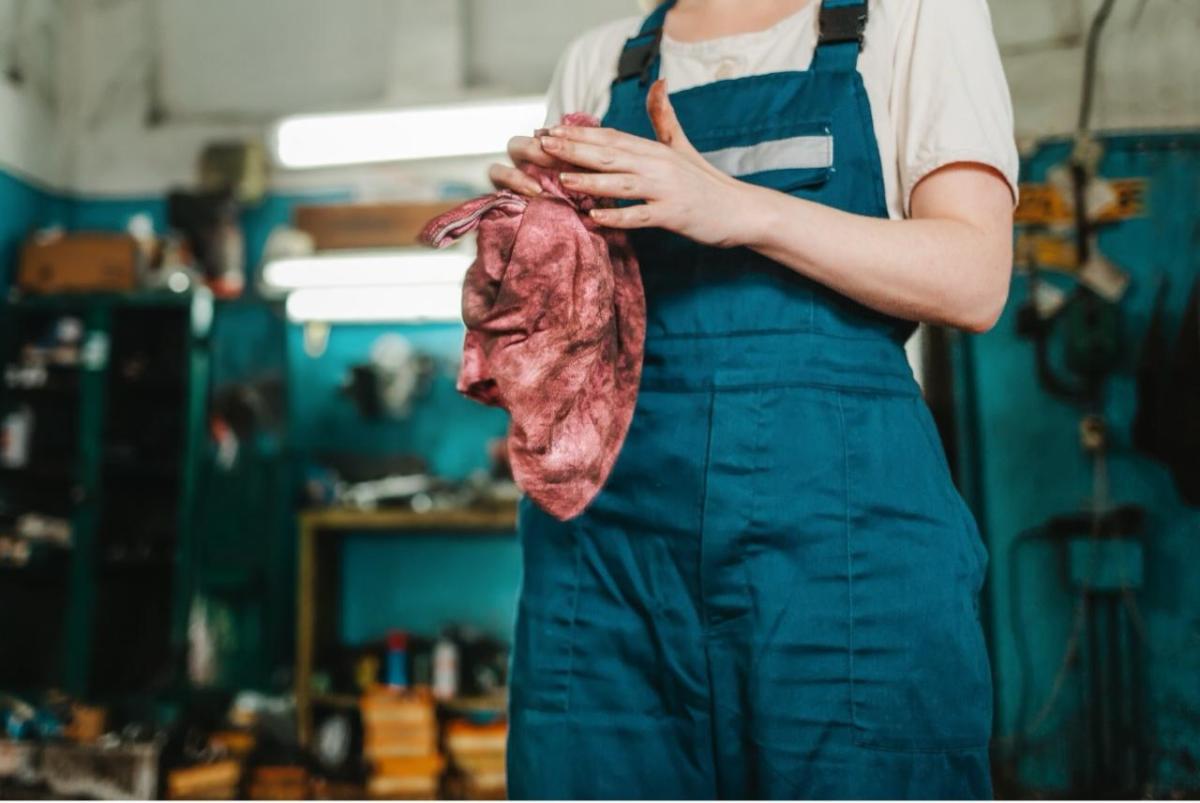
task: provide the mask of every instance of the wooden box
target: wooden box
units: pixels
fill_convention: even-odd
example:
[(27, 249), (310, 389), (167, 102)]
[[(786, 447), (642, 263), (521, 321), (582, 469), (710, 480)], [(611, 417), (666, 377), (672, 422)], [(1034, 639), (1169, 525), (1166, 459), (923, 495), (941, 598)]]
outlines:
[(23, 247), (16, 282), (21, 289), (31, 293), (89, 292), (116, 292), (133, 290), (137, 286), (139, 253), (137, 244), (133, 237), (123, 234), (91, 233), (77, 233), (44, 240), (33, 239)]

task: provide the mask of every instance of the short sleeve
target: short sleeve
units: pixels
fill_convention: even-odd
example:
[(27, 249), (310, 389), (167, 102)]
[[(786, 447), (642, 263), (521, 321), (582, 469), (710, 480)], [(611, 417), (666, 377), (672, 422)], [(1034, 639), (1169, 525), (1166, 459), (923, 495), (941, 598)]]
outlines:
[(551, 126), (558, 123), (567, 111), (579, 108), (582, 98), (586, 93), (586, 87), (582, 80), (583, 74), (579, 64), (580, 58), (579, 52), (581, 41), (577, 39), (565, 49), (555, 68), (547, 94), (547, 112), (546, 125)]
[(557, 124), (566, 113), (583, 112), (601, 118), (607, 110), (610, 98), (609, 91), (624, 42), (637, 31), (640, 21), (636, 16), (617, 20), (589, 31), (570, 43), (560, 58), (553, 75), (547, 95), (547, 125)]
[(990, 166), (1004, 176), (1017, 198), (1019, 159), (1015, 143), (1012, 104), (986, 0), (911, 0), (898, 34), (895, 71), (890, 104), (897, 135), (897, 146), (904, 215), (909, 215), (912, 191), (924, 177), (951, 163), (970, 162)]

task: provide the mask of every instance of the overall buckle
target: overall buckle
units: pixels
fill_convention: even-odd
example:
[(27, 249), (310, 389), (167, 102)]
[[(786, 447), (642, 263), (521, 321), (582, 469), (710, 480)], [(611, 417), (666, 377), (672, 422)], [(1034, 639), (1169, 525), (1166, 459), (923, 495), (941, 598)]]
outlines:
[(639, 45), (627, 44), (621, 54), (618, 65), (616, 81), (621, 82), (637, 76), (644, 86), (649, 80), (649, 76), (655, 60), (659, 52), (662, 34), (661, 28), (630, 40), (630, 42), (649, 37), (649, 41)]
[(867, 2), (837, 7), (822, 6), (819, 17), (819, 45), (855, 42), (862, 48), (868, 16)]

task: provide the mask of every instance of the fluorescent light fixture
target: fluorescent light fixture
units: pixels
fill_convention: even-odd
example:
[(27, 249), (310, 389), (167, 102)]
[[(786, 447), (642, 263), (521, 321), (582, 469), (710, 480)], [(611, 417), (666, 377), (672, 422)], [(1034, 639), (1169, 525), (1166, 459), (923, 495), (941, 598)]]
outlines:
[(390, 111), (303, 115), (285, 118), (277, 124), (273, 135), (276, 158), (281, 166), (292, 169), (502, 153), (509, 138), (516, 134), (531, 132), (545, 124), (546, 102), (542, 97), (523, 97), (438, 106), (418, 107)]
[(272, 289), (287, 290), (321, 287), (451, 284), (461, 287), (461, 282), (473, 258), (468, 250), (438, 251), (415, 249), (411, 251), (340, 253), (272, 260), (263, 268), (263, 282)]
[(289, 294), (286, 304), (288, 318), (295, 322), (359, 323), (408, 322), (448, 322), (461, 320), (461, 284), (436, 284), (407, 286), (316, 288), (296, 290)]

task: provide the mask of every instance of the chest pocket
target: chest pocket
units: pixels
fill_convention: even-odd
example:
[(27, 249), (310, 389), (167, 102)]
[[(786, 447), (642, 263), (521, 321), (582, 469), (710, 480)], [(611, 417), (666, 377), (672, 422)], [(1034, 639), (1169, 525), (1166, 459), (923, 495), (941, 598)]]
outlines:
[(746, 182), (789, 193), (825, 183), (833, 170), (834, 140), (829, 122), (810, 122), (774, 123), (768, 125), (710, 131), (693, 138), (693, 143), (708, 162), (723, 172)]

